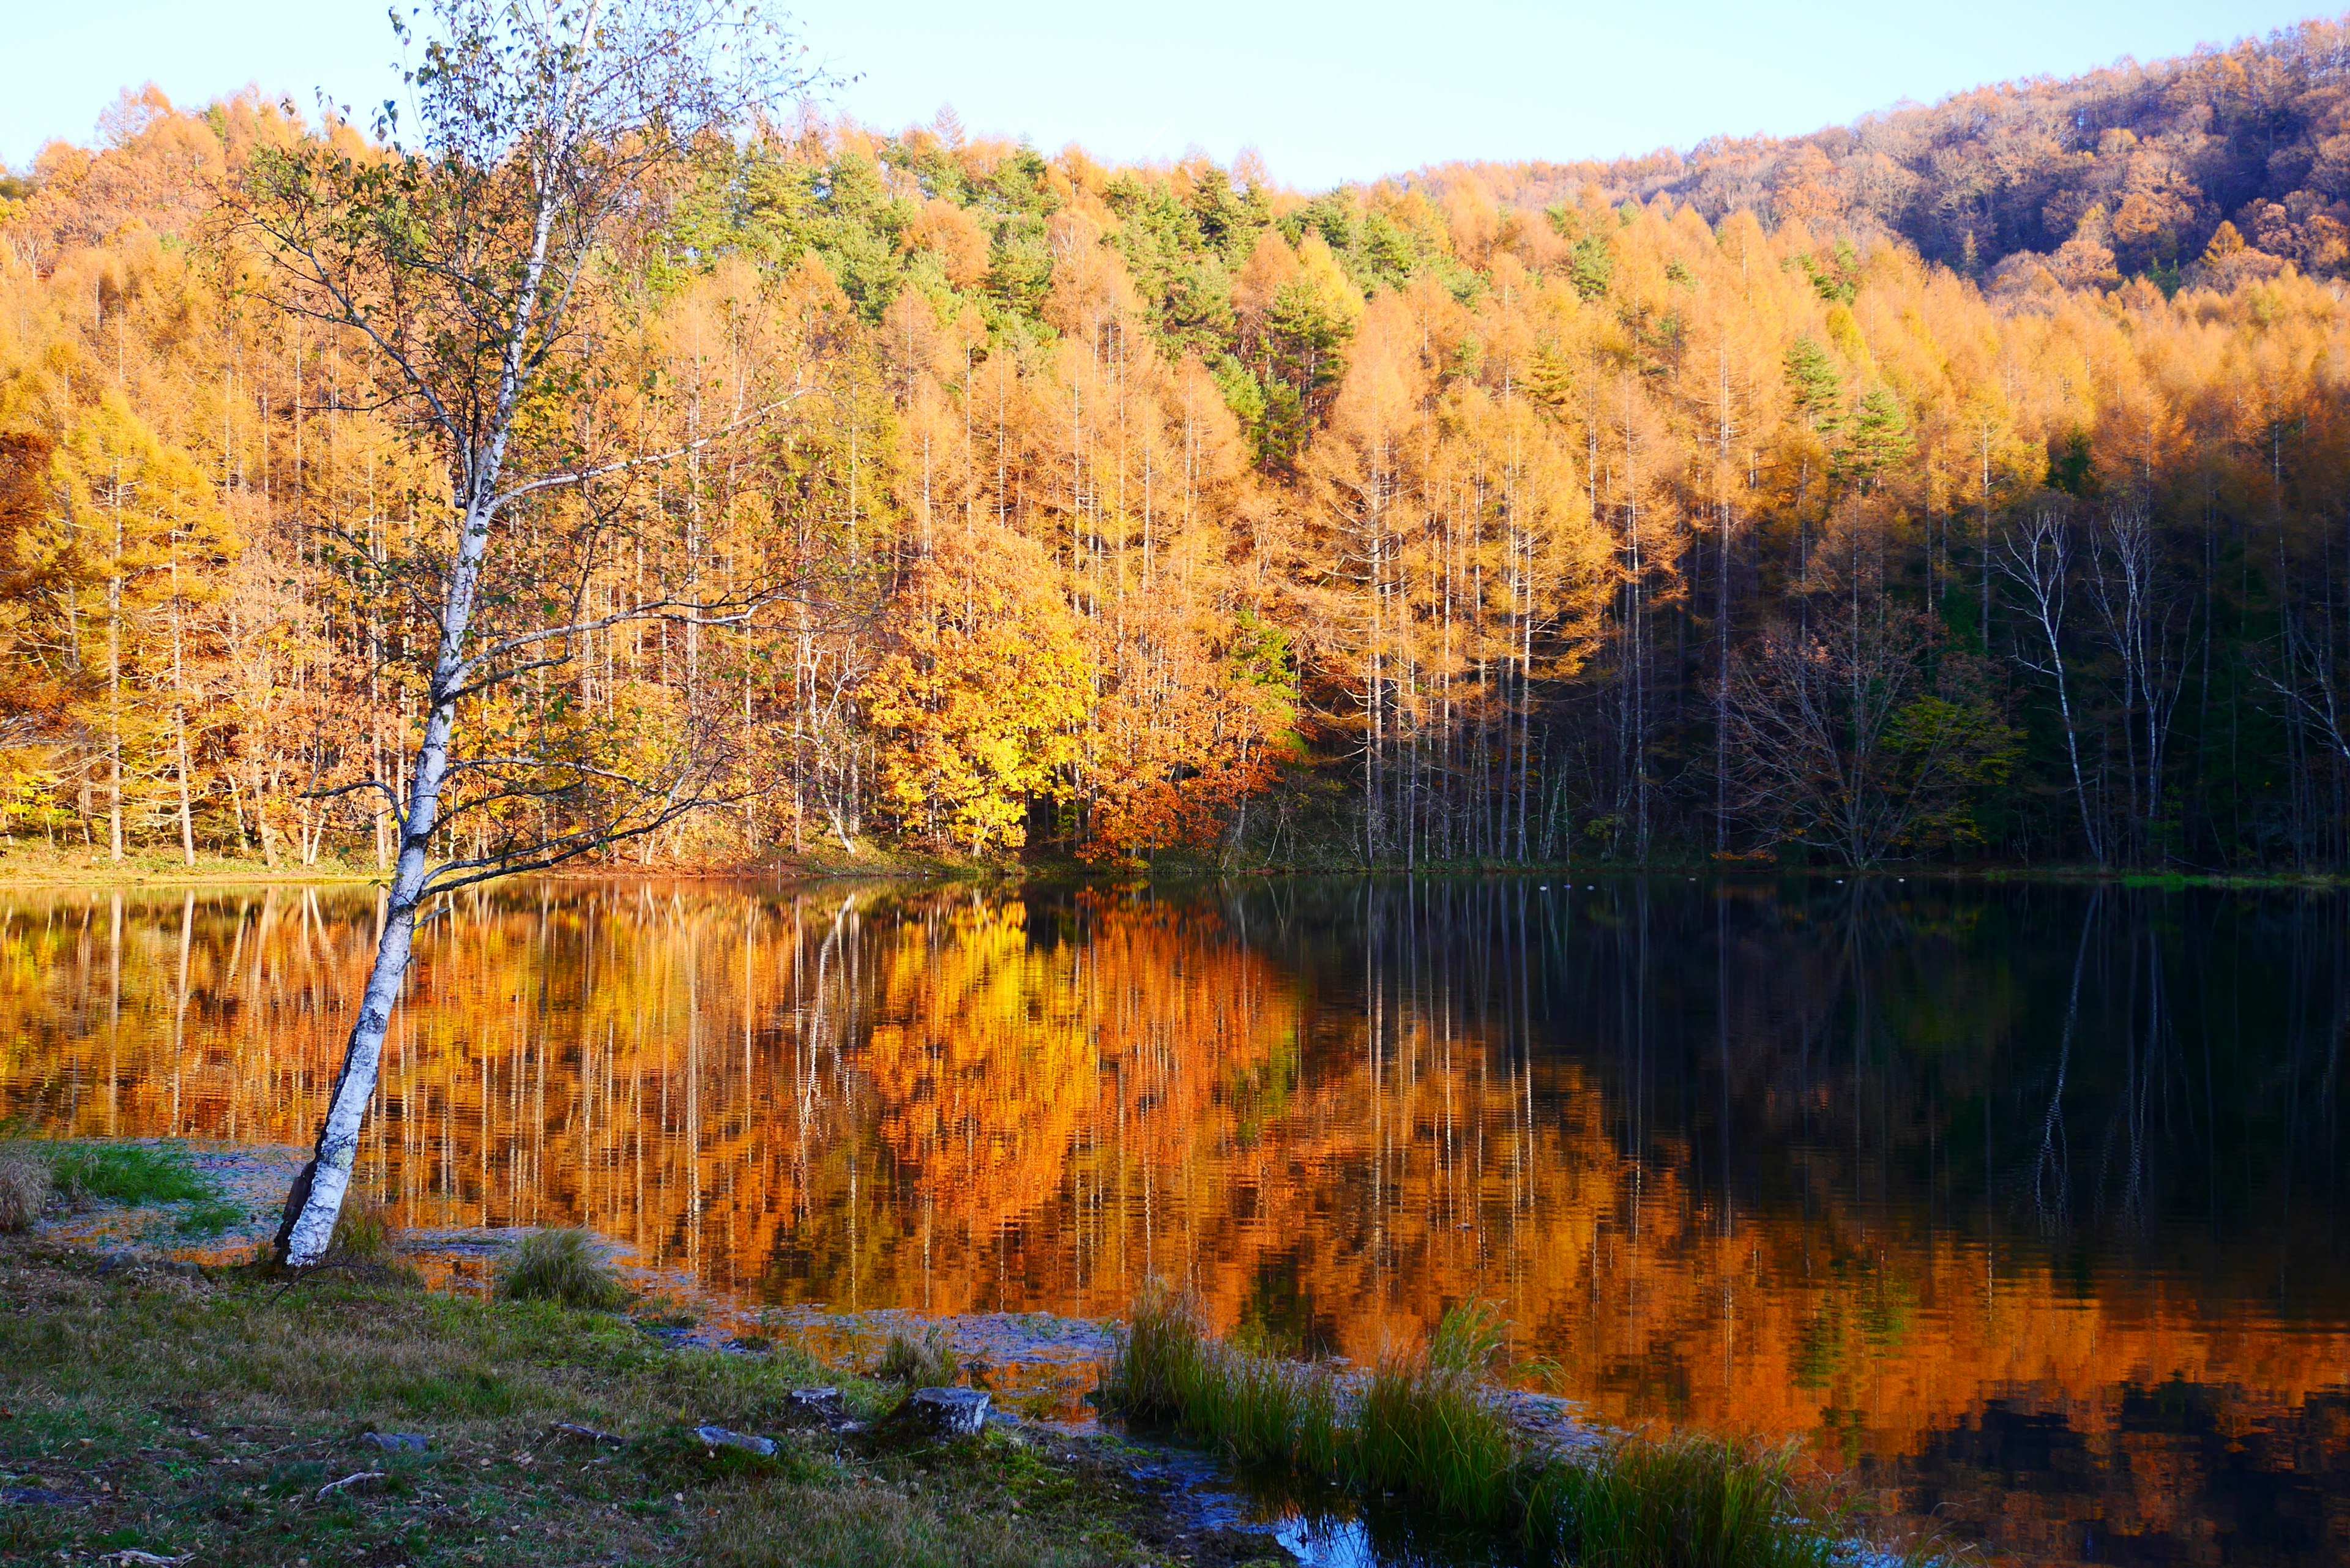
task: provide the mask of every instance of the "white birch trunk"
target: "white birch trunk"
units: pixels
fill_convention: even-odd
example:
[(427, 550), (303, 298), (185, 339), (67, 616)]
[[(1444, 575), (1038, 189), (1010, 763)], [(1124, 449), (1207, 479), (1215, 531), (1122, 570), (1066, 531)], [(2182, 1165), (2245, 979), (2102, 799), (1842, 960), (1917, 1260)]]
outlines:
[(533, 245), (504, 347), (496, 410), (482, 447), (469, 453), (461, 493), (465, 511), (456, 559), (449, 580), (432, 688), (433, 701), (415, 758), (407, 816), (376, 958), (313, 1156), (289, 1193), (276, 1243), (277, 1256), (286, 1266), (302, 1269), (321, 1260), (328, 1249), (352, 1176), (365, 1111), (375, 1092), (384, 1041), (411, 953), (413, 931), (429, 881), (428, 846), (438, 820), (458, 696), (467, 675), (465, 643), (495, 507), (505, 447), (522, 384), (525, 359), (555, 213), (551, 192), (542, 182)]

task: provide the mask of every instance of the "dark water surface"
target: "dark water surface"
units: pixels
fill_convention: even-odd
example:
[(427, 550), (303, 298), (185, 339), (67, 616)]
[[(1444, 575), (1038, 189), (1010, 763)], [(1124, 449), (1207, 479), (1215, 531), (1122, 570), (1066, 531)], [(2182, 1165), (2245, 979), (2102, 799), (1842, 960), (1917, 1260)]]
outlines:
[[(1954, 1537), (2023, 1561), (2303, 1564), (2350, 1560), (2350, 1225), (2344, 1168), (2350, 903), (2344, 896), (1894, 880), (1271, 880), (1141, 892), (536, 881), (458, 901), (428, 929), (390, 1046), (363, 1173), (411, 1226), (581, 1221), (745, 1302), (856, 1309), (1115, 1314), (1152, 1274), (1188, 1283), (1224, 1327), (1274, 1345), (1368, 1358), (1471, 1296), (1498, 1303), (1513, 1326), (1514, 1380), (1582, 1400), (1596, 1419), (1791, 1437)], [(376, 930), (371, 891), (0, 892), (0, 1111), (39, 1132), (306, 1142), (328, 1085)]]

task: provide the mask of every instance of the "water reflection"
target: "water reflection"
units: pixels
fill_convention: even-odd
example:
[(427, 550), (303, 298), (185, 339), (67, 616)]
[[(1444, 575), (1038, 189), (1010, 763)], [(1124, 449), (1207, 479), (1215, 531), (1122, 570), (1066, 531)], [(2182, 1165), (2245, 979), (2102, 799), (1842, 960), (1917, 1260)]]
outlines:
[[(2350, 1000), (2341, 897), (1885, 882), (1701, 884), (1628, 879), (1586, 887), (1510, 881), (1297, 881), (1148, 894), (539, 882), (451, 903), (427, 929), (369, 1126), (364, 1173), (411, 1226), (581, 1220), (746, 1299), (857, 1308), (1113, 1314), (1153, 1273), (1186, 1281), (1226, 1327), (1271, 1344), (1366, 1357), (1469, 1295), (1503, 1304), (1522, 1379), (1586, 1401), (1600, 1417), (1796, 1436), (1865, 1475), (1888, 1501), (2008, 1553), (2059, 1561), (2320, 1562), (2350, 1553), (2350, 1234), (2343, 1215), (2341, 1054)], [(376, 928), (371, 893), (0, 894), (0, 1108), (42, 1131), (301, 1141), (320, 1108)]]

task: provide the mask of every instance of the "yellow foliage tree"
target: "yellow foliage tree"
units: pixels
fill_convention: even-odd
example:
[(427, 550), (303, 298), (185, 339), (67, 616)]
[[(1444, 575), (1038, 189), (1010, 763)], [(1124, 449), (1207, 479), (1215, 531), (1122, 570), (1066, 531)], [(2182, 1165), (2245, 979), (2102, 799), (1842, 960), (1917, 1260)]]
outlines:
[(890, 603), (891, 642), (864, 689), (868, 713), (883, 743), (881, 793), (886, 808), (907, 830), (975, 855), (1025, 844), (1025, 816), (1031, 796), (1066, 797), (1066, 770), (1078, 753), (1074, 730), (1086, 712), (1089, 692), (1076, 632), (1041, 548), (993, 526), (944, 535), (938, 551), (915, 561)]

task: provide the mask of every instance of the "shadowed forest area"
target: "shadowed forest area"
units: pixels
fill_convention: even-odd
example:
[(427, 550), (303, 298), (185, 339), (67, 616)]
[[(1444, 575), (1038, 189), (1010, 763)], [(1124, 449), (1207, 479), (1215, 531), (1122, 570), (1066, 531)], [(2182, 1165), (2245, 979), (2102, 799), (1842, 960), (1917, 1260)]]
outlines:
[[(1253, 158), (1123, 168), (966, 134), (951, 115), (893, 134), (804, 111), (650, 171), (581, 284), (561, 366), (566, 426), (518, 439), (682, 454), (516, 504), (499, 526), (544, 604), (488, 607), (566, 626), (481, 705), (482, 739), (435, 842), (453, 857), (600, 816), (596, 792), (687, 738), (724, 803), (597, 853), (647, 863), (750, 865), (796, 854), (1071, 855), (1102, 866), (1918, 861), (2323, 872), (2350, 860), (2350, 29), (2314, 23), (2222, 53), (1978, 92), (1816, 135), (1603, 165), (1451, 167), (1314, 195), (1285, 189)], [(0, 804), (9, 841), (108, 861), (141, 852), (387, 865), (396, 829), (369, 780), (404, 794), (439, 591), (411, 570), (450, 527), (448, 481), (375, 358), (271, 302), (253, 230), (224, 215), (256, 158), (324, 139), (363, 165), (374, 144), (255, 95), (183, 110), (152, 90), (124, 95), (88, 147), (52, 144), (0, 197)], [(502, 789), (500, 747), (571, 770), (562, 789)], [(619, 612), (733, 597), (766, 607), (743, 621)]]

